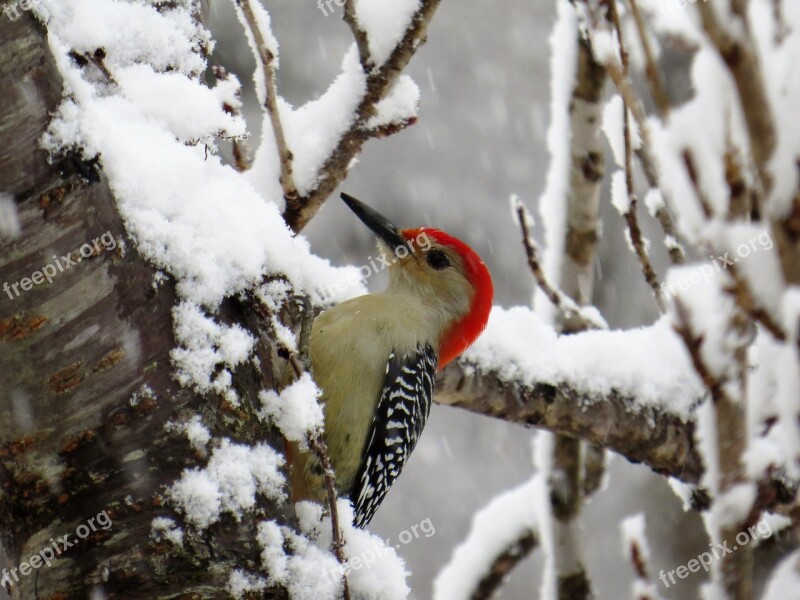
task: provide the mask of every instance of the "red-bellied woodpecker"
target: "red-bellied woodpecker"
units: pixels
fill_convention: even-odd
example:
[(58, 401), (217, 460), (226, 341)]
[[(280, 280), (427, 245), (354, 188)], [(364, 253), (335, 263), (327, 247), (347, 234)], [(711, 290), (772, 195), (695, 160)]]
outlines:
[[(313, 323), (310, 344), (312, 374), (322, 391), (325, 414), (324, 434), (339, 493), (349, 496), (355, 508), (355, 524), (360, 527), (367, 525), (416, 445), (430, 412), (436, 372), (464, 351), (484, 329), (492, 306), (493, 286), (489, 272), (479, 256), (466, 244), (442, 231), (425, 227), (401, 230), (371, 208), (343, 193), (344, 202), (379, 238), (383, 264), (388, 264), (389, 284), (385, 292), (365, 295), (345, 302), (320, 314)], [(292, 499), (326, 500), (322, 469), (317, 456), (290, 448)]]

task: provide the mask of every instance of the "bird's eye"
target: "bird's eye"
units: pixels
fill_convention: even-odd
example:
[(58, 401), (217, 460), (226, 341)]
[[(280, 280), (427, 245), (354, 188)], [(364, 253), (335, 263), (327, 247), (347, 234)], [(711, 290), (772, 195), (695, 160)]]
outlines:
[(448, 256), (443, 252), (438, 250), (434, 250), (427, 253), (426, 258), (428, 263), (433, 269), (438, 270), (442, 270), (450, 266), (450, 262)]

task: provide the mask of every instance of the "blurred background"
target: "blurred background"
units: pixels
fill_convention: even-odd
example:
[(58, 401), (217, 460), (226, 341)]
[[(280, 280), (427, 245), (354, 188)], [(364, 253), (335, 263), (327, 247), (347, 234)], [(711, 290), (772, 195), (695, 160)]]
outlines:
[[(406, 71), (421, 88), (418, 124), (389, 138), (368, 142), (342, 189), (371, 204), (401, 226), (435, 225), (465, 240), (479, 252), (493, 273), (497, 305), (530, 305), (534, 283), (527, 268), (518, 229), (509, 206), (509, 194), (517, 193), (536, 216), (548, 165), (546, 138), (549, 116), (549, 37), (555, 18), (554, 2), (522, 0), (452, 0), (442, 2), (429, 29), (427, 43), (419, 50)], [(496, 495), (527, 480), (532, 475), (531, 442), (536, 432), (455, 409), (434, 406), (425, 435), (369, 528), (398, 545), (401, 533), (429, 518), (436, 534), (412, 540), (398, 549), (410, 572), (411, 599), (432, 598), (432, 580), (468, 532), (472, 515)], [(709, 548), (699, 515), (686, 512), (664, 479), (619, 457), (610, 457), (607, 485), (585, 507), (582, 524), (589, 575), (600, 599), (630, 597), (631, 565), (623, 554), (618, 522), (627, 515), (644, 511), (655, 571), (674, 569)], [(342, 55), (353, 41), (338, 6), (326, 17), (313, 0), (265, 0), (280, 47), (279, 93), (295, 107), (321, 95), (339, 72)], [(614, 329), (651, 324), (658, 314), (638, 265), (623, 239), (623, 220), (609, 204), (607, 188), (603, 193), (603, 229), (594, 301)], [(375, 249), (373, 237), (340, 202), (331, 199), (303, 233), (310, 239), (314, 251), (336, 263), (362, 265)], [(261, 136), (261, 115), (252, 86), (254, 63), (230, 2), (211, 2), (210, 27), (218, 43), (211, 60), (237, 74), (245, 87), (245, 113), (255, 149)], [(543, 554), (538, 550), (515, 570), (499, 597), (509, 599), (537, 598)], [(653, 259), (661, 276), (668, 265), (657, 226), (642, 210), (643, 231), (653, 242)], [(701, 577), (694, 575), (667, 590), (659, 584), (659, 592), (670, 598), (696, 598)], [(681, 69), (667, 74), (670, 87), (686, 88), (686, 73)], [(764, 560), (770, 564), (780, 548), (769, 548)], [(373, 290), (384, 284), (379, 275), (368, 282)]]

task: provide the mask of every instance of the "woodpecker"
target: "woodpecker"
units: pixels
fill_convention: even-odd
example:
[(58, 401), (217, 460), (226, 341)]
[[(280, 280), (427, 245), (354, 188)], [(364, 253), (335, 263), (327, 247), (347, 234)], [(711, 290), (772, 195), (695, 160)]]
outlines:
[[(388, 268), (389, 282), (387, 290), (354, 298), (320, 314), (313, 322), (310, 340), (311, 371), (322, 392), (324, 415), (324, 436), (336, 477), (337, 493), (349, 496), (354, 506), (354, 524), (361, 529), (367, 525), (411, 454), (427, 421), (433, 396), (436, 373), (470, 346), (486, 326), (493, 301), (493, 280), (482, 260), (468, 245), (440, 230), (426, 227), (399, 229), (376, 211), (347, 194), (340, 195), (344, 202), (378, 238), (379, 249)], [(294, 500), (312, 499), (324, 504), (326, 499), (322, 468), (317, 457), (294, 446), (289, 448), (291, 492)]]

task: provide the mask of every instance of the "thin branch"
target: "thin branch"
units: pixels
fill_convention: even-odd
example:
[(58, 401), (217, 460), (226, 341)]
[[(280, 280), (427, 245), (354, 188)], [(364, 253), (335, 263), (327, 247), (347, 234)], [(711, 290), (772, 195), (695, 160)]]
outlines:
[[(659, 182), (659, 176), (655, 161), (650, 153), (651, 144), (649, 128), (646, 121), (647, 115), (641, 102), (638, 98), (627, 74), (627, 69), (623, 70), (622, 66), (611, 59), (603, 65), (614, 84), (636, 123), (642, 142), (636, 152), (649, 187), (664, 191)], [(668, 207), (666, 205), (655, 214), (665, 234), (676, 242), (668, 246), (668, 253), (672, 264), (683, 264), (685, 260), (685, 254), (682, 237), (678, 232)], [(620, 35), (621, 53), (625, 52), (625, 60), (627, 63), (627, 52), (624, 48)]]
[(81, 53), (73, 49), (69, 51), (68, 55), (79, 67), (83, 68), (92, 63), (100, 72), (108, 83), (112, 85), (118, 85), (113, 76), (106, 66), (104, 61), (106, 54), (104, 48), (98, 48), (93, 52), (88, 51)]
[[(338, 562), (344, 566), (348, 562), (344, 552), (344, 542), (341, 536), (337, 504), (337, 499), (335, 473), (331, 464), (327, 447), (321, 436), (315, 436), (309, 435), (308, 440), (309, 447), (316, 453), (322, 464), (324, 472), (331, 518), (332, 534), (332, 547)], [(346, 573), (343, 574), (344, 594), (344, 600), (350, 600), (349, 586)]]
[[(347, 558), (344, 552), (345, 545), (341, 533), (338, 511), (335, 473), (332, 466), (329, 453), (324, 439), (321, 434), (313, 434), (309, 433), (307, 437), (308, 446), (318, 457), (322, 465), (323, 469), (331, 519), (332, 535), (332, 549), (339, 563), (344, 566), (347, 562)], [(302, 324), (299, 342), (302, 354), (307, 348), (310, 332), (310, 326), (313, 321), (313, 313), (310, 302), (306, 296), (293, 296), (292, 299), (296, 301), (303, 307)], [(299, 360), (295, 353), (284, 347), (281, 352), (286, 358), (299, 380), (306, 371), (307, 358), (301, 355)], [(255, 305), (257, 313), (266, 323), (270, 322), (269, 316), (270, 310), (268, 306), (256, 296), (256, 301)], [(350, 600), (349, 584), (345, 573), (343, 573), (343, 600)]]
[(647, 30), (645, 21), (638, 5), (638, 0), (628, 0), (644, 53), (645, 59), (645, 71), (651, 94), (659, 114), (662, 120), (667, 118), (671, 109), (668, 95), (658, 67), (649, 34)]
[(703, 338), (697, 335), (692, 331), (689, 318), (688, 310), (682, 300), (676, 296), (674, 300), (677, 322), (673, 328), (683, 342), (689, 354), (693, 367), (705, 386), (709, 391), (714, 402), (730, 401), (725, 390), (724, 381), (715, 375), (707, 364), (702, 355)]
[[(249, 147), (245, 139), (235, 138), (231, 140), (232, 146), (232, 152), (234, 160), (234, 165), (237, 171), (242, 172), (249, 170), (251, 166)], [(226, 81), (230, 79), (230, 75), (222, 65), (215, 64), (212, 69), (215, 77), (219, 81)], [(238, 107), (226, 102), (223, 105), (223, 110), (232, 116), (241, 118), (241, 112)], [(241, 93), (241, 86), (238, 85), (235, 95), (236, 99), (240, 101)]]
[(490, 600), (496, 597), (497, 593), (506, 581), (509, 573), (537, 547), (539, 541), (534, 532), (528, 531), (521, 537), (513, 541), (506, 550), (496, 557), (485, 576), (481, 579), (472, 595), (470, 600)]
[(770, 311), (760, 304), (753, 293), (750, 283), (740, 272), (736, 265), (727, 265), (732, 281), (732, 286), (725, 289), (733, 298), (738, 306), (751, 318), (762, 325), (775, 339), (781, 342), (786, 342), (788, 338), (786, 331), (778, 319), (773, 316)]
[(574, 300), (550, 284), (541, 266), (538, 256), (538, 248), (532, 237), (528, 223), (530, 219), (526, 208), (521, 202), (517, 202), (515, 207), (529, 267), (539, 287), (563, 316), (563, 321), (571, 323), (570, 332), (601, 328), (601, 324), (588, 318)]
[[(628, 210), (623, 215), (627, 224), (632, 244), (646, 281), (650, 287), (657, 305), (661, 313), (665, 313), (665, 306), (660, 287), (658, 277), (652, 265), (645, 243), (638, 220), (638, 201), (634, 191), (634, 187), (632, 163), (632, 147), (628, 105), (623, 97), (623, 131), (624, 143), (625, 177), (628, 199)], [(623, 76), (628, 80), (629, 61), (617, 7), (616, 0), (609, 0), (609, 5), (612, 22), (617, 32)]]
[(637, 211), (638, 202), (636, 196), (631, 192), (629, 187), (629, 210), (623, 215), (629, 230), (631, 242), (638, 260), (640, 264), (643, 275), (653, 294), (656, 303), (660, 312), (665, 313), (665, 306), (663, 297), (661, 291), (659, 280), (648, 254), (643, 236), (638, 222)]
[[(604, 65), (610, 77), (614, 83), (624, 102), (627, 106), (637, 125), (642, 141), (642, 148), (652, 148), (649, 128), (646, 121), (647, 116), (643, 106), (636, 94), (632, 83), (627, 75), (623, 71), (621, 66), (615, 62), (609, 62)], [(654, 163), (650, 157), (650, 161)]]
[[(722, 496), (748, 480), (742, 460), (747, 446), (747, 424), (745, 412), (747, 387), (747, 352), (749, 344), (744, 334), (750, 322), (740, 310), (734, 309), (730, 315), (729, 330), (736, 333), (737, 344), (729, 353), (736, 366), (736, 380), (731, 378), (727, 381), (713, 373), (702, 353), (703, 336), (692, 331), (688, 310), (680, 299), (675, 300), (677, 320), (675, 329), (689, 352), (695, 370), (711, 393), (715, 421), (714, 434), (715, 454), (703, 457), (717, 463), (708, 466), (709, 472), (719, 478), (709, 483)], [(729, 598), (750, 598), (752, 593), (752, 547), (740, 546), (739, 553), (721, 557), (719, 563), (713, 566), (711, 579), (724, 587)], [(726, 519), (721, 521), (711, 520), (706, 523), (712, 538), (733, 543), (736, 535), (744, 528), (747, 517), (736, 520)], [(738, 383), (739, 397), (731, 396), (734, 386), (725, 383)]]
[(683, 162), (690, 180), (693, 186), (699, 203), (704, 216), (706, 220), (710, 220), (713, 216), (713, 212), (711, 204), (700, 187), (699, 182), (699, 175), (695, 159), (691, 150), (687, 148), (682, 152)]
[(298, 201), (298, 193), (294, 182), (292, 162), (293, 156), (286, 141), (279, 112), (277, 91), (275, 80), (274, 55), (267, 43), (264, 32), (262, 32), (251, 4), (251, 0), (236, 0), (242, 10), (258, 51), (265, 83), (265, 108), (270, 120), (280, 160), (280, 182), (287, 207)]
[(358, 48), (360, 63), (364, 72), (368, 73), (373, 70), (374, 66), (369, 49), (369, 42), (367, 33), (363, 30), (358, 22), (355, 9), (355, 2), (352, 0), (346, 0), (344, 8), (344, 20), (350, 29)]
[(607, 454), (604, 447), (598, 444), (587, 443), (583, 446), (583, 463), (582, 492), (584, 497), (589, 497), (599, 490), (602, 486), (606, 472), (607, 458)]
[(671, 242), (666, 244), (670, 261), (672, 265), (683, 265), (685, 262), (685, 251), (681, 241), (681, 237), (676, 228), (670, 212), (666, 206), (665, 206), (656, 211), (655, 217), (661, 226), (666, 238), (670, 238)]
[[(727, 269), (731, 277), (733, 285), (725, 290), (732, 296), (739, 307), (754, 320), (760, 323), (778, 341), (784, 342), (789, 338), (779, 320), (772, 315), (768, 309), (760, 305), (753, 291), (749, 281), (740, 273), (736, 265), (728, 263)], [(692, 152), (687, 149), (683, 153), (684, 163), (695, 191), (697, 197), (706, 219), (710, 219), (713, 213), (708, 200), (700, 189), (697, 170)]]
[[(651, 570), (648, 562), (649, 550), (646, 539), (642, 536), (641, 539), (636, 533), (628, 537), (626, 550), (636, 578), (633, 588), (633, 596), (634, 600), (659, 600), (658, 591), (651, 578)], [(622, 527), (623, 531), (623, 537), (627, 537), (626, 532), (629, 522), (627, 518), (623, 523)], [(638, 517), (629, 517), (629, 519), (645, 518), (641, 515)], [(632, 524), (630, 526), (636, 526)]]
[(105, 63), (106, 53), (103, 48), (98, 48), (92, 53), (86, 51), (85, 55), (99, 70), (110, 84), (116, 85), (117, 83), (111, 72), (110, 72)]

